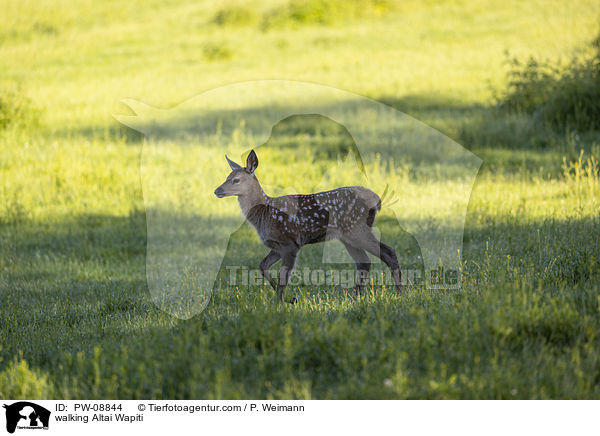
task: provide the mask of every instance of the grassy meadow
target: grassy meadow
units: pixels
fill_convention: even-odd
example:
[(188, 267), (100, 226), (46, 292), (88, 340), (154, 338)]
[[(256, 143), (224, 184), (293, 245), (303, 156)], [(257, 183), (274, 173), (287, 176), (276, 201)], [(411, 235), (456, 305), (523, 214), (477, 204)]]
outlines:
[[(598, 90), (597, 73), (575, 72), (559, 81), (574, 57), (588, 58), (599, 50), (600, 3), (589, 0), (524, 2), (514, 0), (424, 1), (249, 0), (215, 4), (205, 1), (7, 1), (0, 19), (0, 398), (107, 398), (432, 399), (599, 399), (600, 389), (600, 137), (594, 113), (599, 104), (588, 89)], [(119, 100), (130, 97), (166, 109), (205, 91), (235, 82), (265, 79), (289, 79), (337, 87), (383, 102), (439, 130), (484, 160), (469, 199), (461, 255), (462, 289), (432, 291), (419, 284), (408, 285), (400, 296), (388, 287), (371, 286), (359, 297), (338, 287), (290, 286), (285, 295), (298, 297), (297, 305), (278, 305), (269, 286), (229, 286), (221, 280), (201, 293), (211, 296), (205, 311), (185, 321), (162, 311), (151, 301), (146, 274), (148, 229), (140, 171), (143, 135), (118, 123), (112, 115), (133, 113)], [(282, 121), (264, 146), (241, 123), (233, 131), (214, 129), (219, 140), (242, 151), (260, 145), (258, 177), (272, 195), (311, 190), (335, 164), (348, 143), (347, 133), (329, 120), (308, 116)], [(159, 172), (178, 162), (178, 179), (164, 184), (164, 192), (179, 191), (162, 210), (168, 220), (187, 219), (176, 212), (192, 206), (202, 215), (202, 199), (227, 177), (227, 167), (213, 137), (183, 137), (163, 142), (147, 168)], [(428, 173), (411, 160), (391, 160), (370, 149), (363, 155), (365, 170), (378, 193), (389, 182), (423, 198), (452, 198), (465, 182)], [(396, 248), (403, 268), (422, 268), (420, 247), (408, 231), (397, 228), (392, 211), (384, 206), (376, 222), (385, 242)], [(244, 224), (232, 237), (223, 264), (256, 266), (267, 252), (249, 226)], [(215, 199), (212, 233), (224, 232), (239, 213), (234, 199)], [(435, 225), (425, 203), (414, 196), (398, 213), (419, 228)], [(194, 184), (194, 162), (223, 160), (213, 186)], [(321, 265), (322, 245), (303, 250), (298, 267)], [(337, 171), (326, 178), (332, 186), (355, 184), (352, 174)], [(352, 113), (368, 123), (368, 114)]]

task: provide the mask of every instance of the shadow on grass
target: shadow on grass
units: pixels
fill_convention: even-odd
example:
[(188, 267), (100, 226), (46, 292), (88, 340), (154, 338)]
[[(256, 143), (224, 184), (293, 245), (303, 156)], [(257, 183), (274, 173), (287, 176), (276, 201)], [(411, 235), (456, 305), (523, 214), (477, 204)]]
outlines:
[[(415, 118), (484, 158), (483, 171), (502, 172), (513, 172), (536, 169), (543, 165), (549, 167), (552, 174), (559, 173), (561, 157), (566, 154), (568, 160), (576, 156), (580, 148), (590, 152), (592, 145), (597, 143), (597, 132), (583, 132), (574, 136), (571, 132), (560, 132), (538, 123), (531, 114), (510, 114), (496, 109), (491, 105), (458, 101), (452, 98), (434, 95), (422, 94), (398, 96), (381, 95), (373, 99)], [(150, 130), (159, 137), (177, 141), (182, 144), (191, 142), (196, 144), (219, 131), (224, 138), (231, 137), (243, 121), (245, 125), (277, 130), (275, 126), (263, 126), (261, 121), (270, 108), (257, 106), (233, 111), (221, 111), (213, 113), (200, 112), (173, 118), (163, 127), (139, 123), (140, 130)], [(300, 121), (286, 122), (287, 126), (279, 126), (280, 133), (288, 139), (280, 143), (280, 147), (293, 148), (303, 143), (314, 141), (317, 136), (324, 137), (313, 149), (316, 156), (335, 160), (340, 151), (345, 151), (344, 139), (339, 131), (313, 118), (307, 117)], [(115, 121), (109, 124), (48, 129), (48, 134), (61, 139), (76, 138), (96, 139), (108, 141), (125, 141), (132, 144), (140, 144), (144, 139), (144, 134)], [(366, 156), (377, 151), (385, 158), (395, 158), (398, 151), (385, 145), (389, 138), (401, 135), (401, 130), (383, 128), (378, 131), (381, 141), (363, 145), (360, 151)], [(359, 100), (344, 102), (342, 111), (359, 114), (363, 108)], [(311, 106), (315, 116), (329, 112), (334, 106), (323, 104)], [(419, 155), (410, 156), (418, 160)], [(423, 146), (427, 147), (426, 138)]]
[[(575, 374), (585, 374), (585, 383), (597, 383), (597, 367), (581, 372), (581, 366), (596, 363), (598, 316), (597, 294), (600, 229), (597, 219), (550, 220), (526, 223), (506, 222), (467, 226), (465, 237), (468, 284), (463, 292), (424, 292), (412, 289), (400, 297), (386, 292), (362, 300), (351, 297), (329, 299), (322, 306), (319, 298), (281, 309), (272, 303), (269, 289), (250, 287), (236, 300), (217, 288), (207, 311), (187, 321), (176, 320), (156, 309), (149, 299), (144, 270), (145, 230), (144, 212), (139, 211), (125, 217), (90, 215), (52, 224), (23, 223), (1, 229), (12, 234), (10, 271), (0, 279), (0, 330), (2, 369), (20, 354), (32, 366), (50, 374), (58, 389), (54, 395), (87, 398), (194, 398), (210, 396), (229, 398), (244, 396), (288, 398), (301, 395), (303, 386), (310, 386), (310, 396), (319, 398), (478, 397), (508, 397), (518, 383), (519, 397), (593, 395), (594, 389), (577, 384)], [(259, 263), (261, 246), (250, 227), (242, 226), (231, 238), (224, 262)], [(383, 239), (396, 245), (401, 256), (404, 237), (396, 233), (392, 222), (381, 221)], [(431, 386), (429, 380), (447, 381), (448, 374), (458, 374), (457, 384), (442, 393)], [(396, 392), (385, 386), (385, 378), (401, 385)], [(322, 255), (317, 251), (306, 259), (318, 263)], [(507, 268), (506, 255), (510, 253), (514, 268)], [(399, 371), (407, 378), (402, 383), (398, 378)], [(583, 357), (571, 361), (574, 352)]]
[[(560, 132), (537, 123), (531, 114), (510, 114), (500, 111), (489, 105), (460, 102), (448, 97), (425, 95), (379, 96), (375, 99), (422, 122), (480, 156), (484, 161), (481, 171), (499, 173), (518, 173), (545, 168), (552, 175), (559, 175), (563, 155), (569, 160), (577, 157), (580, 148), (589, 152), (597, 141), (597, 132), (574, 134), (570, 132)], [(311, 115), (291, 117), (273, 126), (265, 126), (263, 122), (270, 107), (250, 107), (235, 111), (203, 112), (175, 117), (164, 126), (140, 123), (140, 130), (149, 129), (159, 138), (169, 139), (181, 144), (196, 144), (213, 141), (216, 135), (225, 141), (230, 141), (236, 131), (240, 132), (240, 125), (253, 126), (249, 131), (260, 129), (273, 129), (272, 135), (279, 136), (278, 147), (291, 151), (301, 145), (308, 145), (315, 159), (326, 159), (334, 161), (348, 151), (347, 139), (349, 135), (328, 123), (319, 114), (328, 112), (337, 106), (322, 104), (310, 108), (315, 112)], [(422, 142), (416, 149), (406, 152), (392, 144), (405, 133), (399, 126), (381, 126), (376, 137), (361, 145), (362, 158), (370, 159), (374, 153), (379, 153), (384, 160), (402, 158), (417, 164), (424, 162), (434, 164), (438, 158), (423, 152), (429, 148), (429, 135), (421, 135)], [(143, 143), (144, 134), (115, 121), (106, 125), (71, 127), (50, 130), (49, 134), (58, 138), (81, 138), (111, 141), (125, 141), (132, 144)], [(364, 108), (359, 101), (346, 101), (341, 111), (361, 117)], [(364, 113), (366, 124), (373, 114)], [(443, 164), (450, 164), (449, 158)]]
[[(19, 288), (28, 295), (36, 295), (36, 302), (41, 302), (39, 288), (53, 282), (57, 295), (63, 295), (63, 285), (74, 292), (74, 298), (84, 298), (86, 292), (95, 292), (102, 288), (122, 288), (126, 281), (135, 277), (132, 287), (146, 294), (145, 260), (147, 239), (145, 211), (135, 211), (129, 215), (120, 217), (94, 214), (80, 216), (68, 221), (39, 223), (25, 222), (7, 227), (10, 236), (7, 251), (10, 255), (11, 268), (6, 275), (9, 287)], [(261, 260), (269, 251), (260, 241), (253, 228), (246, 222), (230, 235), (217, 280), (212, 289), (229, 287), (230, 266), (256, 270)], [(421, 253), (416, 240), (400, 228), (394, 219), (379, 217), (375, 225), (382, 231), (381, 240), (396, 249), (402, 268), (422, 269)], [(325, 246), (334, 242), (327, 242), (304, 247), (300, 252), (297, 268), (354, 270), (354, 265), (348, 257), (346, 262), (332, 264), (323, 263)], [(183, 228), (196, 228), (198, 232), (205, 220), (192, 216), (182, 217), (174, 213), (162, 212), (170, 216), (165, 222), (175, 223), (184, 220)], [(206, 225), (204, 231), (210, 233), (220, 226), (231, 227), (231, 220), (211, 218), (210, 226)], [(145, 285), (140, 289), (141, 280)]]
[[(146, 293), (145, 279), (146, 223), (144, 211), (137, 211), (127, 216), (84, 215), (67, 221), (40, 223), (28, 222), (4, 227), (5, 242), (3, 254), (6, 269), (2, 274), (5, 280), (4, 290), (20, 295), (52, 297), (53, 292), (63, 296), (66, 288), (73, 292), (70, 298), (83, 297), (89, 284), (90, 292), (126, 288), (128, 283), (139, 292)], [(505, 269), (507, 255), (511, 256), (513, 266), (527, 273), (529, 267), (545, 284), (564, 282), (575, 285), (595, 278), (600, 267), (600, 226), (596, 217), (565, 220), (548, 219), (526, 223), (509, 220), (481, 223), (468, 214), (464, 235), (463, 257), (468, 264), (472, 261), (482, 266), (486, 260), (486, 243), (492, 260), (500, 271)], [(268, 251), (260, 242), (254, 230), (247, 222), (230, 235), (215, 288), (226, 286), (230, 266), (255, 269)], [(412, 236), (401, 229), (394, 218), (379, 217), (375, 223), (382, 233), (381, 240), (395, 248), (403, 268), (422, 268), (420, 248)], [(323, 262), (323, 251), (330, 242), (304, 247), (299, 257), (298, 268), (332, 266)], [(196, 217), (184, 217), (190, 227), (200, 220)], [(353, 269), (353, 264), (349, 262), (332, 265)], [(171, 222), (183, 219), (172, 213)]]

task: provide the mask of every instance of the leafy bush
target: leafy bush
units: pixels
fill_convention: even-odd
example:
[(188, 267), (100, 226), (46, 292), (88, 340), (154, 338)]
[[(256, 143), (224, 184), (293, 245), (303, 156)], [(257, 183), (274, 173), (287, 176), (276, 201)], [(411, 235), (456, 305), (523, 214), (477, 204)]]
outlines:
[(29, 124), (37, 122), (39, 113), (37, 109), (32, 107), (31, 101), (20, 92), (18, 88), (13, 86), (0, 87), (0, 130), (4, 130), (10, 126)]
[(202, 48), (202, 52), (204, 57), (207, 61), (212, 61), (229, 60), (233, 55), (233, 51), (223, 43), (209, 43), (204, 44)]
[(345, 2), (340, 2), (332, 0), (291, 0), (286, 4), (267, 12), (263, 17), (261, 27), (265, 30), (274, 27), (296, 26), (308, 24), (329, 25), (337, 22), (360, 17), (367, 15), (381, 15), (387, 12), (391, 6), (390, 2), (386, 0), (369, 0), (365, 1), (357, 0), (349, 0)]
[(0, 371), (0, 398), (24, 398), (41, 399), (51, 397), (52, 386), (48, 379), (48, 376), (35, 369), (31, 370), (25, 360), (15, 360), (2, 371)]
[(531, 58), (526, 63), (522, 63), (516, 59), (512, 59), (508, 86), (504, 93), (498, 97), (498, 108), (513, 113), (524, 113), (533, 114), (537, 120), (558, 129), (570, 128), (581, 131), (600, 129), (600, 35), (591, 45), (591, 55), (585, 56), (574, 56), (565, 68)]
[(255, 22), (256, 18), (254, 12), (249, 9), (241, 7), (232, 7), (221, 8), (214, 16), (211, 21), (213, 23), (219, 26), (240, 26), (249, 25)]
[(557, 68), (547, 63), (539, 61), (532, 57), (528, 61), (524, 63), (515, 58), (510, 60), (511, 69), (508, 74), (509, 79), (507, 89), (504, 94), (498, 98), (498, 108), (512, 112), (523, 113), (530, 113), (534, 111), (545, 103), (551, 90), (555, 85), (557, 75), (559, 75)]
[(556, 127), (572, 127), (577, 130), (600, 130), (600, 53), (594, 58), (580, 64), (576, 63), (559, 79), (554, 90), (550, 94), (541, 114), (543, 118)]

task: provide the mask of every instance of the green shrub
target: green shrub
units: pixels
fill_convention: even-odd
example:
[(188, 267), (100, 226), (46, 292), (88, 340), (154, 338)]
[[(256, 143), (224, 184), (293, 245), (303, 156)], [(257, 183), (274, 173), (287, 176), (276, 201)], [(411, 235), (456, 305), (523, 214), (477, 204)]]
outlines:
[(0, 372), (0, 398), (7, 399), (15, 399), (19, 398), (28, 399), (41, 399), (50, 397), (52, 386), (48, 380), (48, 376), (35, 370), (31, 370), (25, 360), (15, 360), (9, 364), (7, 368)]
[(233, 55), (233, 51), (227, 46), (223, 43), (212, 43), (210, 42), (205, 44), (202, 48), (202, 52), (205, 60), (212, 62), (213, 61), (218, 61), (227, 60), (231, 59)]
[(562, 128), (571, 127), (580, 131), (600, 129), (600, 54), (593, 58), (580, 63), (576, 61), (556, 83), (555, 87), (549, 95), (545, 104), (541, 109), (541, 117), (552, 125)]
[(20, 126), (22, 125), (36, 123), (38, 119), (39, 110), (33, 107), (30, 100), (15, 86), (0, 86), (0, 130), (4, 130), (10, 126)]
[(512, 113), (531, 113), (538, 122), (549, 125), (558, 130), (567, 128), (583, 131), (600, 129), (600, 36), (591, 44), (592, 54), (585, 56), (574, 56), (565, 68), (531, 58), (524, 64), (515, 59), (512, 60), (507, 89), (497, 99), (497, 108)]
[(529, 113), (533, 112), (544, 104), (556, 82), (556, 78), (559, 74), (557, 68), (547, 63), (539, 61), (532, 57), (528, 61), (524, 63), (515, 58), (510, 60), (510, 70), (508, 74), (508, 83), (507, 88), (503, 95), (497, 98), (497, 104), (498, 108), (511, 112), (520, 113)]
[(274, 27), (281, 27), (316, 24), (317, 25), (330, 25), (341, 21), (353, 19), (370, 15), (376, 16), (385, 14), (391, 7), (391, 3), (386, 0), (369, 0), (365, 1), (357, 0), (349, 0), (345, 2), (340, 2), (332, 0), (291, 0), (286, 4), (271, 10), (264, 14), (261, 25), (264, 30)]
[(256, 17), (253, 11), (249, 9), (241, 7), (232, 7), (221, 8), (212, 18), (211, 22), (219, 26), (243, 26), (252, 24), (256, 21)]

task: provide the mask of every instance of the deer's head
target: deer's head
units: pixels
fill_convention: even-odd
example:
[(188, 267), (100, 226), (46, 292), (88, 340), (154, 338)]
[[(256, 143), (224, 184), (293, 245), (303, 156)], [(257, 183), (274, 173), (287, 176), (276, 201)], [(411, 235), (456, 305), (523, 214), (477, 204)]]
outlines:
[(228, 196), (243, 196), (253, 192), (260, 188), (259, 183), (254, 173), (258, 165), (258, 159), (253, 149), (247, 157), (246, 167), (242, 167), (238, 164), (232, 161), (226, 156), (226, 159), (232, 170), (226, 179), (224, 183), (219, 186), (214, 192), (219, 199)]

